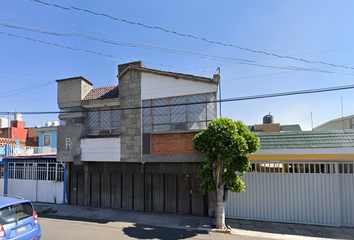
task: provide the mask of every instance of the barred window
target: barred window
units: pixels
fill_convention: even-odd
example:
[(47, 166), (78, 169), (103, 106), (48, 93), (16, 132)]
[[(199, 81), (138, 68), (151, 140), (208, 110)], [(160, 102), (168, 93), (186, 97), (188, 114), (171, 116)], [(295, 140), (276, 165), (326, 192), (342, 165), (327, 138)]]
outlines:
[(335, 164), (333, 163), (318, 163), (312, 162), (304, 163), (298, 162), (288, 163), (290, 162), (282, 163), (259, 163), (252, 162), (249, 172), (258, 173), (310, 173), (327, 174), (331, 174), (335, 173)]
[(209, 93), (207, 94), (201, 94), (188, 96), (174, 97), (150, 100), (144, 100), (142, 104), (144, 108), (142, 109), (143, 121), (143, 132), (147, 133), (151, 132), (186, 131), (187, 130), (200, 130), (205, 128), (209, 122), (216, 118), (216, 107), (214, 102), (215, 98), (215, 93)]
[(120, 111), (118, 110), (104, 110), (100, 111), (89, 111), (87, 115), (88, 115), (88, 130), (87, 135), (95, 136), (96, 135), (116, 135), (120, 134)]
[(342, 174), (354, 174), (354, 163), (340, 163), (339, 166), (339, 173)]
[(4, 165), (0, 165), (0, 179), (4, 179), (5, 167)]

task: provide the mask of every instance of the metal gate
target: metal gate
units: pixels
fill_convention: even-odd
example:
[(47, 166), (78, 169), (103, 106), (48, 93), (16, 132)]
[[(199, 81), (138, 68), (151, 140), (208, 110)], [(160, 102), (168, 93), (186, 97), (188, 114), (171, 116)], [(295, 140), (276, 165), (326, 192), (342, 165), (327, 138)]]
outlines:
[(354, 225), (354, 204), (352, 200), (354, 197), (354, 184), (353, 163), (315, 162), (303, 162), (263, 163), (253, 163), (251, 171), (245, 174), (243, 178), (246, 186), (246, 192), (240, 193), (230, 193), (228, 201), (226, 205), (226, 217), (233, 218), (275, 221), (337, 226), (344, 225)]
[(60, 163), (56, 162), (56, 160), (30, 160), (26, 161), (8, 161), (8, 194), (13, 195), (20, 196), (36, 202), (58, 203), (63, 203), (64, 179), (64, 166)]

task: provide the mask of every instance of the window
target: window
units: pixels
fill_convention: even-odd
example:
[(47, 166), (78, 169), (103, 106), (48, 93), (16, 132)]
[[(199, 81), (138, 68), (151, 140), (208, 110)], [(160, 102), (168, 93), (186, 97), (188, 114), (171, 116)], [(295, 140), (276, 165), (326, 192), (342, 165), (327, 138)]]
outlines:
[(205, 128), (209, 122), (215, 118), (216, 114), (216, 110), (214, 101), (216, 96), (212, 93), (202, 94), (188, 96), (165, 98), (162, 99), (146, 100), (142, 102), (143, 108), (142, 112), (143, 118), (143, 133), (154, 132), (183, 131), (192, 130), (200, 130)]
[(104, 110), (100, 111), (92, 111), (88, 112), (88, 131), (87, 135), (92, 135), (90, 136), (99, 135), (118, 135), (120, 132), (120, 111), (118, 110)]
[(51, 145), (51, 135), (49, 134), (44, 134), (43, 137), (43, 146), (46, 147), (50, 147)]

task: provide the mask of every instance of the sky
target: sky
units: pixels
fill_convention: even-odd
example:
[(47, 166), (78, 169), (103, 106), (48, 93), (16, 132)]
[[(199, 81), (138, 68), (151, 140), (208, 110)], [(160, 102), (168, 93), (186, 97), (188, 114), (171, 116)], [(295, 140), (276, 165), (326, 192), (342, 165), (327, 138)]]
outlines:
[[(95, 1), (73, 0), (0, 0), (0, 112), (34, 112), (38, 114), (22, 114), (27, 127), (42, 126), (48, 121), (58, 120), (57, 114), (40, 114), (44, 112), (54, 112), (59, 110), (57, 104), (57, 79), (82, 76), (94, 83), (93, 87), (117, 85), (117, 65), (140, 60), (149, 68), (190, 74), (212, 78), (220, 66), (221, 80), (221, 99), (342, 86), (354, 84), (354, 29), (354, 2), (350, 0), (329, 1), (263, 0), (227, 0), (221, 1), (181, 0), (177, 1), (155, 0), (148, 1), (128, 0), (105, 0)], [(261, 124), (263, 117), (269, 113), (274, 116), (274, 122), (282, 125), (299, 124), (304, 131), (333, 119), (354, 114), (352, 103), (354, 99), (353, 89), (339, 91), (221, 103), (222, 116), (243, 121), (246, 125)]]

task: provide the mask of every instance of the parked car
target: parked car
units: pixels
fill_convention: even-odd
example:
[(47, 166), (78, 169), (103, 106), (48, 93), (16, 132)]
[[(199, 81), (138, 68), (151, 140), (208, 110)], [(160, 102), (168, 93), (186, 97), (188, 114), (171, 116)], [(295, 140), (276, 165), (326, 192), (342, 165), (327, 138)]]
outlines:
[(0, 240), (4, 239), (25, 240), (39, 240), (41, 237), (41, 229), (38, 221), (38, 217), (36, 212), (35, 212), (32, 204), (29, 200), (25, 200), (19, 197), (0, 196)]

